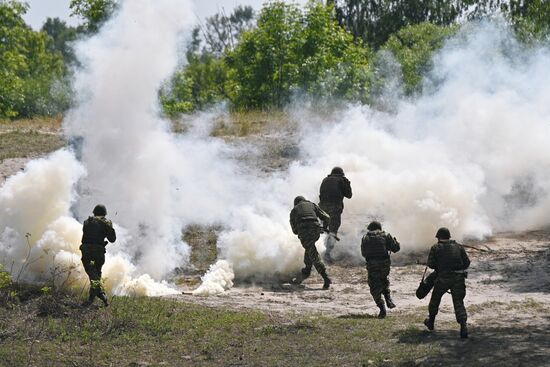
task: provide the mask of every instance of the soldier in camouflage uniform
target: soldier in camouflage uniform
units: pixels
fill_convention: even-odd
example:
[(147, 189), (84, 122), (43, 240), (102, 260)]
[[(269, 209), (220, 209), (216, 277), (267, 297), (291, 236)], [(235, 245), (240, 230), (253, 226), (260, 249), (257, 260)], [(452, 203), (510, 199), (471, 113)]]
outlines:
[(438, 243), (432, 246), (428, 258), (428, 266), (436, 271), (437, 275), (429, 305), (429, 317), (423, 322), (429, 330), (433, 330), (436, 317), (442, 297), (449, 289), (451, 293), (455, 312), (456, 320), (460, 325), (460, 334), (461, 338), (468, 338), (467, 321), (467, 314), (464, 304), (464, 300), (466, 293), (465, 279), (467, 275), (465, 270), (470, 266), (470, 261), (466, 252), (463, 246), (451, 239), (450, 231), (446, 228), (442, 227), (437, 232), (436, 236)]
[(290, 223), (293, 233), (297, 235), (300, 240), (302, 245), (305, 249), (304, 260), (305, 267), (301, 271), (294, 282), (295, 284), (299, 284), (305, 279), (309, 277), (313, 265), (324, 281), (323, 289), (327, 290), (332, 282), (327, 274), (325, 266), (321, 260), (315, 245), (316, 242), (320, 237), (321, 228), (319, 222), (320, 218), (325, 229), (330, 219), (329, 215), (326, 213), (315, 204), (307, 200), (301, 196), (297, 196), (294, 200), (294, 207), (290, 214)]
[[(367, 226), (368, 232), (362, 237), (361, 248), (362, 255), (366, 260), (366, 265), (368, 273), (368, 283), (372, 297), (380, 310), (378, 317), (385, 318), (386, 314), (386, 306), (391, 309), (396, 307), (391, 297), (389, 277), (390, 267), (391, 263), (390, 258), (390, 252), (397, 253), (400, 249), (400, 245), (398, 241), (388, 233), (384, 232), (379, 222), (373, 221)], [(382, 300), (382, 294), (386, 300)]]
[(109, 304), (107, 298), (102, 286), (101, 279), (102, 267), (105, 261), (105, 247), (108, 243), (105, 238), (112, 243), (116, 241), (116, 234), (114, 229), (110, 220), (106, 219), (107, 212), (104, 205), (99, 204), (95, 206), (93, 212), (94, 216), (90, 216), (84, 221), (83, 230), (82, 244), (80, 248), (82, 255), (82, 263), (90, 281), (89, 299), (82, 305), (89, 306), (93, 303), (96, 296), (102, 300), (106, 308)]
[(326, 262), (332, 262), (331, 252), (333, 250), (338, 230), (341, 224), (341, 216), (344, 206), (343, 201), (344, 197), (350, 199), (352, 196), (352, 191), (350, 181), (345, 177), (343, 169), (339, 167), (334, 167), (329, 175), (325, 178), (323, 180), (320, 187), (319, 204), (320, 208), (330, 215), (329, 227), (329, 236), (327, 237), (326, 250), (324, 257)]

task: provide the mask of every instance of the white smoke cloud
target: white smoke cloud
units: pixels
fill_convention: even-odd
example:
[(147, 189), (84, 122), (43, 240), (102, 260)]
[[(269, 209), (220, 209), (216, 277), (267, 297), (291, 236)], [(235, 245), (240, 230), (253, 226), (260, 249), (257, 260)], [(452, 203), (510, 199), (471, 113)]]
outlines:
[[(195, 294), (216, 294), (232, 286), (233, 278), (267, 278), (292, 274), (302, 266), (303, 249), (288, 222), (294, 196), (300, 195), (317, 202), (319, 183), (334, 165), (343, 167), (353, 186), (353, 198), (346, 201), (336, 254), (344, 252), (359, 258), (359, 242), (366, 223), (375, 218), (402, 243), (403, 252), (431, 246), (437, 227), (448, 226), (457, 240), (467, 236), (482, 237), (498, 230), (535, 228), (545, 224), (550, 202), (546, 189), (550, 183), (550, 154), (547, 142), (550, 132), (550, 88), (549, 53), (547, 48), (523, 49), (501, 25), (468, 26), (436, 55), (434, 71), (425, 80), (426, 94), (413, 101), (401, 99), (390, 114), (354, 105), (330, 116), (320, 116), (310, 110), (294, 110), (292, 119), (299, 122), (295, 134), (301, 154), (287, 169), (269, 174), (239, 157), (254, 149), (233, 145), (209, 134), (217, 113), (196, 115), (186, 135), (172, 135), (167, 121), (159, 117), (157, 90), (177, 64), (177, 37), (189, 23), (190, 14), (187, 2), (175, 0), (125, 1), (119, 13), (98, 35), (81, 44), (78, 51), (85, 65), (75, 84), (81, 104), (67, 116), (65, 127), (68, 136), (83, 138), (81, 165), (67, 152), (58, 152), (47, 159), (31, 163), (24, 174), (10, 178), (0, 190), (0, 250), (3, 257), (20, 263), (26, 256), (25, 233), (30, 232), (34, 252), (55, 253), (55, 262), (37, 263), (32, 273), (38, 278), (61, 261), (68, 267), (78, 262), (79, 223), (69, 215), (71, 203), (77, 199), (77, 219), (83, 220), (97, 202), (105, 203), (120, 235), (116, 245), (109, 245), (105, 272), (107, 286), (115, 293), (159, 295), (177, 292), (163, 281), (174, 267), (187, 265), (189, 249), (181, 240), (181, 229), (190, 224), (223, 225), (218, 241), (220, 261), (212, 267)], [(74, 279), (86, 282), (76, 265)]]

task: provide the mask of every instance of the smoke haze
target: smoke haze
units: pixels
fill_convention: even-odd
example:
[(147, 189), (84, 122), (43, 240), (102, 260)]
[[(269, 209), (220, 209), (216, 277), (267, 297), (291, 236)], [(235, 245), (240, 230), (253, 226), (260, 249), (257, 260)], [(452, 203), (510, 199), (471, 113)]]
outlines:
[[(109, 245), (104, 269), (108, 289), (115, 294), (165, 295), (178, 291), (166, 282), (174, 268), (189, 266), (189, 248), (181, 239), (181, 230), (190, 224), (222, 225), (218, 243), (220, 261), (211, 267), (196, 295), (217, 294), (232, 286), (234, 278), (264, 278), (292, 274), (302, 266), (303, 250), (288, 222), (294, 196), (301, 195), (317, 203), (319, 184), (335, 165), (343, 167), (353, 186), (353, 199), (346, 200), (336, 257), (345, 253), (360, 259), (359, 243), (366, 224), (373, 219), (381, 219), (383, 227), (400, 240), (403, 251), (425, 249), (433, 243), (437, 227), (448, 226), (454, 238), (490, 236), (494, 231), (533, 229), (548, 224), (550, 171), (550, 104), (550, 55), (547, 48), (524, 49), (503, 25), (489, 24), (467, 26), (434, 57), (434, 70), (425, 78), (425, 94), (414, 100), (397, 99), (390, 114), (355, 105), (326, 117), (307, 109), (292, 109), (292, 120), (299, 122), (292, 133), (298, 144), (299, 156), (283, 170), (269, 174), (239, 157), (252, 147), (235, 145), (209, 135), (219, 111), (196, 115), (184, 135), (171, 134), (169, 122), (159, 117), (158, 89), (178, 64), (177, 51), (181, 33), (189, 28), (191, 12), (187, 1), (174, 0), (128, 1), (99, 34), (79, 44), (78, 53), (84, 65), (74, 84), (80, 103), (65, 119), (65, 133), (74, 140), (82, 139), (80, 161), (67, 149), (30, 163), (24, 172), (12, 177), (0, 188), (0, 253), (5, 264), (18, 264), (12, 274), (25, 267), (26, 277), (42, 281), (60, 261), (72, 271), (71, 280), (80, 285), (88, 282), (79, 263), (81, 224), (96, 203), (105, 203), (118, 232), (117, 244)], [(30, 266), (23, 265), (40, 252), (49, 254)], [(32, 256), (28, 256), (26, 233), (31, 233)]]

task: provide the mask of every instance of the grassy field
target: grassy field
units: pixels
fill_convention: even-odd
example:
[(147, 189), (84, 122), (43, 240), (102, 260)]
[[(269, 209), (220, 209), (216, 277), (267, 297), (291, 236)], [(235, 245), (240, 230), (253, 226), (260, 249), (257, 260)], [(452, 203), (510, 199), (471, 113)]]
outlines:
[(257, 311), (233, 311), (190, 304), (168, 299), (115, 297), (110, 308), (81, 309), (77, 299), (61, 295), (59, 300), (50, 295), (43, 295), (22, 303), (6, 303), (0, 307), (0, 366), (187, 366), (295, 366), (318, 365), (349, 366), (413, 366), (417, 360), (437, 354), (437, 343), (426, 344), (420, 341), (425, 333), (417, 328), (421, 320), (416, 316), (402, 313), (383, 320), (361, 315), (333, 318), (316, 315), (305, 316), (262, 313)]
[(61, 126), (61, 118), (43, 118), (45, 119), (22, 120), (10, 121), (4, 120), (0, 120), (0, 162), (5, 159), (14, 158), (22, 158), (38, 156), (45, 154), (60, 148), (66, 144), (65, 140), (59, 133)]

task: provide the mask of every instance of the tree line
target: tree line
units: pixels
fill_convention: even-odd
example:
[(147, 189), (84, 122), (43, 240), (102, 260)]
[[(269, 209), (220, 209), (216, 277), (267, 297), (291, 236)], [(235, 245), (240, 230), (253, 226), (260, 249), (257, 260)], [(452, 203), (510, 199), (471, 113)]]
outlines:
[[(420, 92), (422, 76), (430, 67), (431, 56), (466, 22), (499, 16), (508, 22), (524, 42), (547, 41), (550, 28), (550, 2), (543, 0), (338, 0), (317, 1), (313, 0), (303, 7), (282, 1), (267, 2), (257, 13), (249, 6), (239, 6), (230, 13), (223, 11), (205, 19), (192, 30), (186, 53), (186, 62), (158, 92), (165, 113), (169, 116), (205, 109), (220, 102), (227, 102), (232, 109), (239, 110), (282, 108), (296, 98), (304, 98), (324, 105), (346, 101), (370, 103), (376, 91), (386, 81), (376, 72), (378, 64), (389, 54), (398, 62), (403, 80), (405, 94), (413, 95)], [(25, 4), (17, 0), (0, 0), (0, 118), (16, 118), (60, 114), (71, 106), (70, 80), (71, 70), (79, 66), (70, 45), (81, 36), (92, 34), (115, 12), (120, 3), (115, 0), (70, 0), (71, 13), (84, 21), (79, 27), (70, 27), (58, 19), (48, 19), (39, 31), (33, 31), (22, 18), (27, 9)]]

